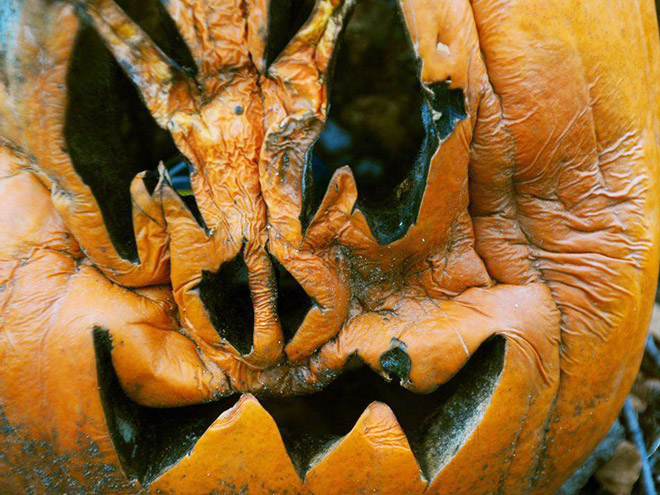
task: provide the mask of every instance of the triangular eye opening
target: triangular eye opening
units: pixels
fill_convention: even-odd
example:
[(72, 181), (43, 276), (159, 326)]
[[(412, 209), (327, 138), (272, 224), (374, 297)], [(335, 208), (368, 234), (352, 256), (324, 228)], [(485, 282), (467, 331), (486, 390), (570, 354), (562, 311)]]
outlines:
[[(155, 171), (159, 162), (178, 154), (169, 132), (160, 128), (153, 119), (134, 86), (116, 61), (92, 26), (82, 23), (74, 44), (67, 74), (67, 103), (64, 132), (66, 147), (76, 172), (90, 189), (100, 208), (110, 240), (121, 257), (134, 262), (139, 262), (133, 228), (130, 184), (136, 174), (145, 170)], [(120, 6), (161, 48), (173, 61), (187, 72), (194, 74), (196, 70), (192, 57), (173, 22), (158, 0), (116, 0)]]
[(463, 92), (459, 89), (451, 89), (445, 80), (424, 88), (420, 81), (420, 61), (413, 47), (399, 3), (391, 0), (363, 0), (357, 3), (345, 30), (336, 58), (335, 70), (330, 85), (329, 110), (324, 130), (308, 153), (303, 188), (304, 194), (301, 221), (304, 230), (317, 211), (334, 171), (345, 165), (349, 165), (355, 177), (358, 188), (358, 208), (364, 215), (377, 242), (384, 245), (402, 238), (416, 221), (424, 194), (431, 160), (441, 143), (453, 130), (457, 122), (465, 117)]

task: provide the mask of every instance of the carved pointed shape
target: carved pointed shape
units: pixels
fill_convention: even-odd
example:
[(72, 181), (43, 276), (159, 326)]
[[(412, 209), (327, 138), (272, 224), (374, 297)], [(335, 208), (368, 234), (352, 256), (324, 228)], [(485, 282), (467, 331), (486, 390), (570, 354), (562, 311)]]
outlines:
[(170, 0), (162, 2), (175, 22), (193, 57), (201, 73), (202, 78), (215, 76), (219, 71), (239, 68), (247, 66), (250, 62), (247, 46), (243, 43), (246, 35), (246, 24), (244, 6), (239, 0), (224, 1), (218, 0)]
[(178, 495), (208, 493), (213, 493), (215, 489), (222, 493), (247, 493), (254, 495), (277, 493), (298, 493), (302, 490), (301, 482), (286, 451), (276, 424), (273, 419), (252, 395), (247, 394), (242, 396), (235, 406), (221, 415), (204, 433), (190, 453), (152, 483), (150, 487), (152, 493), (174, 493)]
[(369, 493), (376, 493), (380, 495), (405, 495), (420, 494), (424, 492), (427, 483), (422, 479), (421, 472), (404, 433), (390, 408), (383, 403), (373, 402), (366, 409), (350, 433), (340, 440), (330, 452), (313, 466), (306, 476), (306, 486), (312, 494), (323, 495)]
[(133, 22), (113, 0), (96, 0), (87, 4), (78, 4), (80, 15), (93, 24), (97, 31), (105, 41), (108, 47), (131, 80), (140, 91), (146, 104), (154, 118), (161, 127), (165, 127), (174, 110), (170, 98), (175, 90), (179, 97), (189, 101), (191, 96), (189, 92), (190, 84), (186, 77), (137, 24)]

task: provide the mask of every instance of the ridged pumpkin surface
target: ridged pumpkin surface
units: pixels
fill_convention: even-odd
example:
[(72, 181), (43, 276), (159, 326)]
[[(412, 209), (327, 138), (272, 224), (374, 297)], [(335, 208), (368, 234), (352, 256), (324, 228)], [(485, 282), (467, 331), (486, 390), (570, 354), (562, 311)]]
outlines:
[[(359, 201), (359, 188), (349, 166), (339, 168), (308, 218), (308, 154), (325, 124), (333, 54), (352, 6), (349, 0), (318, 0), (306, 22), (276, 57), (269, 53), (269, 36), (279, 3), (262, 0), (169, 0), (163, 3), (197, 66), (194, 75), (175, 64), (113, 0), (65, 1), (28, 0), (0, 5), (0, 415), (0, 489), (1, 493), (314, 494), (552, 494), (602, 439), (618, 412), (640, 364), (658, 271), (660, 128), (660, 55), (654, 3), (553, 0), (402, 0), (400, 7), (419, 63), (419, 77), (424, 94), (427, 155), (385, 210), (377, 215)], [(192, 187), (201, 221), (171, 185), (165, 167), (135, 176), (130, 185), (134, 255), (120, 243), (87, 173), (99, 174), (92, 157), (75, 158), (66, 120), (78, 111), (68, 89), (75, 74), (69, 72), (77, 34), (83, 25), (96, 31), (139, 92), (147, 109), (190, 164)], [(299, 325), (287, 336), (278, 307), (277, 269), (289, 273), (313, 302)], [(237, 259), (244, 261), (253, 321), (236, 334), (232, 319), (238, 302), (219, 274)], [(354, 396), (366, 403), (339, 434), (305, 436), (285, 425), (294, 418), (314, 431), (341, 418)], [(401, 383), (410, 393), (372, 381), (363, 395), (349, 379), (360, 365)], [(441, 397), (426, 414), (415, 401)]]

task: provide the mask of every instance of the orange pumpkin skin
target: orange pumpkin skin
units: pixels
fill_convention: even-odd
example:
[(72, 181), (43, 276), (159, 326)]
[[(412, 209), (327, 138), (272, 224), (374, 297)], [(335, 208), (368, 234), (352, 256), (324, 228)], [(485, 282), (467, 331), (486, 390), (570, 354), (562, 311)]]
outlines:
[[(322, 128), (327, 108), (327, 68), (349, 4), (320, 0), (312, 17), (273, 64), (264, 64), (267, 1), (169, 0), (166, 5), (199, 67), (198, 85), (174, 70), (150, 41), (110, 0), (76, 4), (26, 0), (11, 24), (15, 42), (2, 63), (0, 94), (0, 187), (4, 201), (0, 214), (0, 453), (0, 488), (3, 493), (186, 493), (310, 494), (357, 493), (551, 494), (580, 465), (612, 424), (630, 387), (640, 361), (658, 273), (659, 54), (655, 9), (650, 0), (632, 6), (594, 2), (404, 0), (401, 5), (414, 47), (423, 61), (420, 80), (428, 87), (448, 80), (465, 94), (465, 117), (443, 138), (431, 160), (417, 219), (399, 240), (378, 243), (357, 201), (357, 187), (349, 168), (338, 169), (309, 227), (302, 229), (304, 155)], [(150, 112), (193, 165), (193, 190), (208, 229), (201, 228), (162, 174), (153, 193), (138, 176), (130, 186), (139, 263), (124, 259), (113, 245), (93, 193), (73, 167), (65, 145), (66, 74), (79, 21), (76, 11), (97, 29), (140, 90)], [(264, 393), (287, 396), (319, 390), (338, 376), (353, 355), (384, 376), (383, 356), (398, 342), (412, 365), (401, 383), (415, 393), (428, 393), (450, 380), (486, 340), (497, 334), (507, 339), (503, 367), (494, 391), (456, 449), (440, 461), (417, 458), (391, 407), (379, 401), (368, 406), (350, 431), (311, 462), (302, 480), (290, 458), (275, 420), (259, 402)], [(112, 340), (111, 364), (129, 400), (146, 407), (170, 409), (243, 393), (236, 405), (217, 417), (188, 453), (143, 484), (122, 463), (101, 394), (94, 337), (102, 330)], [(218, 335), (195, 289), (204, 271), (214, 272), (240, 254), (245, 258), (256, 318), (250, 352), (242, 352)], [(285, 344), (275, 305), (271, 256), (284, 266), (316, 302), (293, 338)]]

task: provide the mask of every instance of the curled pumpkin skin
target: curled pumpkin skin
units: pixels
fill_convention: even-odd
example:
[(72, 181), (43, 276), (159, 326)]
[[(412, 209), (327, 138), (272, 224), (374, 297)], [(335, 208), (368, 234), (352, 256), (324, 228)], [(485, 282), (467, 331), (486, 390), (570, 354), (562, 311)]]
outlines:
[[(552, 494), (606, 434), (627, 394), (641, 357), (658, 272), (659, 70), (658, 31), (653, 4), (603, 6), (595, 2), (402, 0), (399, 6), (419, 67), (424, 138), (418, 160), (385, 209), (364, 202), (350, 164), (335, 171), (312, 209), (310, 152), (326, 124), (333, 59), (354, 3), (350, 0), (317, 0), (308, 19), (277, 54), (273, 52), (274, 20), (282, 4), (260, 0), (167, 0), (163, 12), (186, 46), (195, 70), (182, 69), (114, 0), (28, 1), (0, 12), (7, 36), (0, 39), (0, 187), (5, 204), (0, 210), (0, 451), (0, 486), (3, 492), (160, 493), (359, 493)], [(192, 194), (199, 213), (175, 189), (164, 165), (130, 178), (130, 231), (112, 226), (112, 211), (101, 201), (94, 177), (107, 172), (77, 151), (68, 118), (79, 112), (71, 98), (76, 38), (86, 28), (97, 34), (137, 90), (147, 110), (190, 165)], [(288, 276), (312, 302), (292, 329), (279, 309), (287, 296), (277, 273)], [(229, 275), (241, 270), (246, 293), (241, 301)]]

